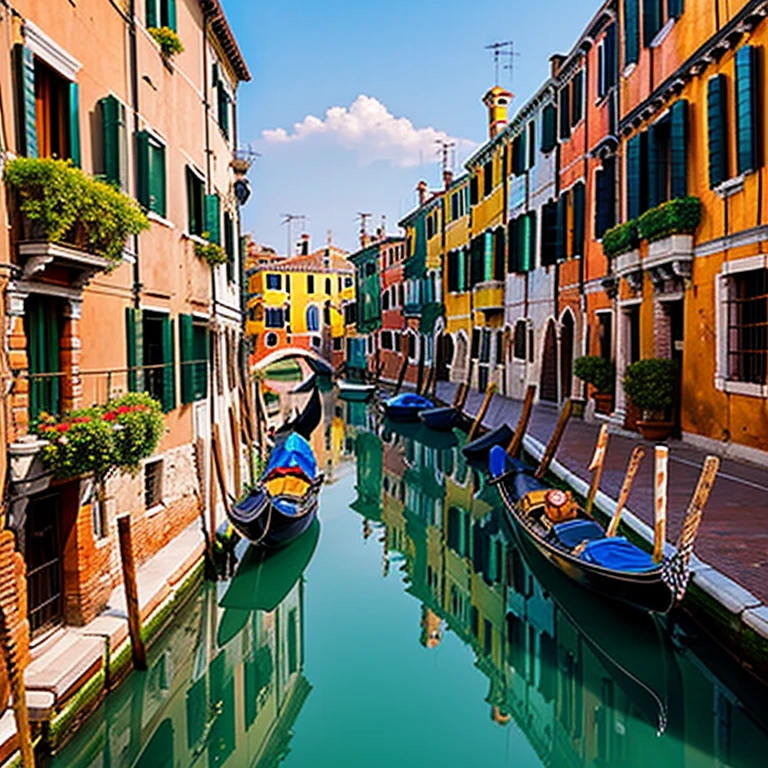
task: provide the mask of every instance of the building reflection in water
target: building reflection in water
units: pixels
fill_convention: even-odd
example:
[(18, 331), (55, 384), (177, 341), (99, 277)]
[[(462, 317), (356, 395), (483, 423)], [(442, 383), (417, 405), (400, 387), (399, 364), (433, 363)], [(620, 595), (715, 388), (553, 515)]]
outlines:
[(709, 670), (682, 632), (651, 617), (617, 609), (583, 591), (533, 552), (522, 552), (502, 516), (500, 498), (479, 472), (467, 465), (458, 446), (441, 447), (437, 435), (412, 425), (379, 424), (370, 411), (366, 418), (359, 416), (354, 427), (357, 462), (357, 498), (352, 506), (364, 519), (364, 537), (370, 530), (382, 541), (384, 577), (394, 569), (400, 571), (408, 592), (421, 602), (419, 642), (429, 649), (436, 649), (449, 631), (473, 649), (477, 668), (488, 678), (487, 704), (490, 718), (502, 728), (514, 720), (546, 766), (647, 766), (650, 760), (661, 766), (759, 766), (768, 747), (764, 724), (752, 719), (765, 708), (749, 700), (750, 716), (734, 688), (753, 691), (737, 673), (729, 684)]

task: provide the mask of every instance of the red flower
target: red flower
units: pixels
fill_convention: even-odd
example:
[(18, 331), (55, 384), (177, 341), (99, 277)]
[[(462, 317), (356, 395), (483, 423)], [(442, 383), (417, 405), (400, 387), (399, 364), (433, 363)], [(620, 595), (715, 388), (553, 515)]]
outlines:
[(117, 414), (111, 411), (104, 414), (103, 419), (107, 421), (113, 421), (117, 418)]
[(131, 408), (130, 407), (126, 405), (121, 405), (123, 406), (119, 406), (116, 410), (117, 414), (125, 414), (130, 412)]
[(61, 423), (57, 425), (56, 424), (55, 430), (58, 432), (62, 433), (67, 432), (70, 428), (71, 425), (68, 423)]
[(90, 416), (81, 416), (73, 419), (73, 423), (88, 423), (92, 420)]

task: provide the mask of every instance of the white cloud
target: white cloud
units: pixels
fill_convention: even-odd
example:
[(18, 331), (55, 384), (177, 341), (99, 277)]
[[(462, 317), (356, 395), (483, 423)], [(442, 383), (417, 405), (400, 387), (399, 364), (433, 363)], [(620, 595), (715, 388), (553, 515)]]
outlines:
[(294, 125), (291, 134), (284, 128), (264, 130), (262, 134), (265, 141), (275, 144), (303, 141), (316, 136), (325, 136), (331, 138), (344, 147), (357, 151), (362, 161), (367, 163), (382, 160), (387, 161), (397, 166), (406, 167), (433, 162), (438, 148), (437, 141), (455, 141), (458, 158), (464, 158), (476, 145), (468, 139), (452, 137), (445, 132), (432, 127), (416, 128), (408, 118), (395, 116), (378, 99), (360, 94), (349, 107), (333, 106), (326, 111), (324, 120), (310, 114)]

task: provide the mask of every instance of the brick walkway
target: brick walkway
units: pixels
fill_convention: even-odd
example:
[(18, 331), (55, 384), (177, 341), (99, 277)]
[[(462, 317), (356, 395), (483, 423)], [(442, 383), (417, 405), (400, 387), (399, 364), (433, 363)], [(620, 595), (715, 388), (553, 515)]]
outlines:
[[(764, 603), (768, 605), (768, 469), (724, 458), (704, 516), (695, 551), (699, 557), (751, 592)], [(696, 484), (705, 453), (679, 441), (670, 441), (668, 539), (673, 542), (677, 539), (685, 510)], [(588, 481), (592, 478), (586, 468), (591, 460), (600, 425), (571, 418), (556, 459), (575, 474)], [(612, 498), (617, 498), (632, 449), (643, 439), (611, 434), (600, 488)], [(653, 444), (647, 444), (648, 448), (628, 501), (628, 508), (646, 523), (653, 525)], [(484, 424), (493, 428), (505, 422), (515, 428), (523, 403), (494, 396)], [(528, 433), (543, 443), (547, 442), (559, 414), (554, 407), (539, 404), (534, 409)], [(484, 394), (472, 391), (468, 397), (465, 412), (472, 415), (478, 412)], [(452, 401), (454, 385), (440, 382), (436, 393), (444, 401)]]

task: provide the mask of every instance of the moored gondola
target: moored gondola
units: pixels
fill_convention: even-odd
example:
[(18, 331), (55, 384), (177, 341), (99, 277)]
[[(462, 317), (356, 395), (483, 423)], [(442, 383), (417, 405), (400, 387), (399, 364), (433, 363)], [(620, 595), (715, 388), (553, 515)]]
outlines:
[(364, 402), (370, 399), (376, 391), (376, 385), (370, 384), (358, 383), (340, 380), (337, 383), (339, 398), (343, 400), (355, 402)]
[(320, 395), (319, 388), (315, 386), (304, 409), (294, 420), (286, 422), (277, 431), (277, 435), (286, 435), (292, 433), (297, 433), (308, 440), (320, 422), (322, 417), (322, 403)]
[(461, 413), (460, 408), (450, 406), (433, 408), (424, 410), (419, 413), (419, 417), (424, 424), (431, 429), (438, 431), (450, 431), (458, 421)]
[(410, 392), (393, 396), (384, 402), (384, 410), (386, 415), (393, 421), (418, 421), (420, 412), (424, 410), (433, 408), (434, 404), (428, 399), (420, 395)]
[(502, 446), (506, 447), (512, 439), (514, 433), (508, 425), (502, 423), (502, 425), (486, 433), (480, 437), (466, 444), (462, 450), (466, 458), (475, 461), (486, 461), (493, 446)]
[(682, 529), (681, 539), (674, 555), (655, 563), (651, 555), (622, 537), (608, 536), (606, 530), (582, 510), (568, 492), (552, 488), (533, 476), (533, 470), (521, 461), (511, 459), (501, 447), (493, 447), (489, 459), (490, 472), (499, 489), (509, 518), (518, 537), (527, 545), (531, 545), (570, 578), (603, 596), (643, 610), (662, 614), (668, 612), (684, 595), (689, 577), (688, 567), (701, 517), (702, 505), (692, 503)]

